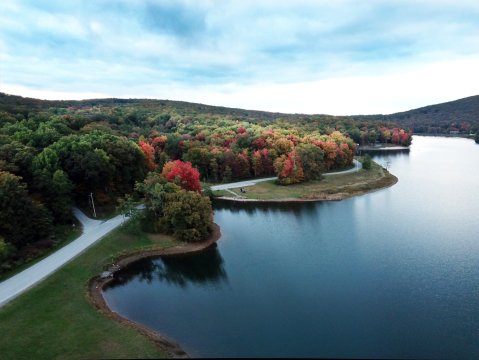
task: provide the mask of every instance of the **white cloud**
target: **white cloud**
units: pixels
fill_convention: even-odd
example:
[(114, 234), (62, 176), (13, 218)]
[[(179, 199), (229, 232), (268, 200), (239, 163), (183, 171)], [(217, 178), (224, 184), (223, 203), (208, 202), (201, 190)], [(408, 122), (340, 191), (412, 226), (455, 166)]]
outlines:
[(477, 94), (479, 47), (479, 3), (475, 0), (413, 0), (400, 0), (359, 2), (355, 0), (327, 1), (298, 0), (294, 1), (265, 0), (223, 1), (171, 1), (158, 4), (144, 1), (88, 2), (35, 1), (30, 4), (12, 0), (0, 1), (0, 91), (41, 98), (128, 97), (165, 98), (244, 108), (289, 112), (345, 114), (370, 113), (389, 113)]
[[(443, 62), (422, 64), (406, 70), (399, 69), (389, 74), (341, 77), (324, 80), (286, 84), (264, 84), (253, 86), (230, 84), (192, 88), (179, 85), (167, 86), (160, 85), (149, 89), (145, 96), (197, 102), (209, 104), (249, 109), (295, 113), (346, 115), (392, 113), (469, 96), (478, 92), (479, 74), (476, 70), (479, 58), (475, 57)], [(133, 97), (131, 93), (124, 97)]]
[[(266, 83), (249, 86), (233, 83), (217, 85), (189, 86), (180, 83), (162, 82), (122, 87), (114, 91), (81, 92), (77, 91), (50, 91), (9, 84), (1, 85), (0, 90), (12, 94), (45, 99), (81, 99), (106, 97), (139, 98), (155, 98), (196, 102), (207, 104), (277, 112), (342, 115), (392, 113), (469, 96), (476, 93), (479, 82), (479, 72), (476, 72), (479, 56), (448, 61), (421, 64), (413, 67), (399, 68), (393, 71), (376, 75), (339, 77), (316, 81), (281, 84)], [(109, 90), (101, 85), (94, 88)]]
[(23, 86), (12, 84), (1, 84), (0, 91), (8, 94), (15, 95), (20, 95), (20, 96), (46, 100), (80, 100), (85, 99), (104, 98), (111, 97), (105, 93), (85, 92), (63, 91), (55, 91), (31, 88)]

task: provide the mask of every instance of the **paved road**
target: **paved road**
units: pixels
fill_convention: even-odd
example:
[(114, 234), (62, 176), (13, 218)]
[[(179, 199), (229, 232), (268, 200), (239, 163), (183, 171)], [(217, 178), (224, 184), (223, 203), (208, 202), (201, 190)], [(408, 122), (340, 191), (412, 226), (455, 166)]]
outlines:
[[(270, 178), (255, 179), (244, 181), (217, 185), (211, 186), (211, 190), (215, 191), (220, 190), (225, 190), (251, 186), (255, 185), (260, 182), (275, 180), (278, 178), (276, 177), (268, 177)], [(360, 162), (354, 159), (353, 161), (354, 167), (350, 169), (342, 171), (332, 172), (324, 174), (322, 176), (327, 176), (344, 174), (356, 172), (360, 170), (362, 166)]]
[(354, 159), (353, 160), (354, 167), (350, 169), (341, 171), (331, 172), (323, 174), (323, 176), (340, 175), (351, 173), (359, 171), (362, 167), (362, 165), (358, 160)]
[(211, 186), (211, 190), (215, 191), (218, 190), (224, 190), (236, 188), (252, 186), (260, 182), (268, 181), (277, 179), (277, 177), (268, 177), (270, 178), (255, 179), (244, 181), (225, 184), (223, 184)]
[(4, 305), (51, 274), (66, 263), (80, 254), (111, 231), (120, 225), (125, 219), (123, 215), (119, 215), (106, 221), (94, 220), (89, 218), (77, 208), (73, 209), (74, 214), (83, 225), (83, 234), (78, 238), (49, 256), (14, 276), (0, 283), (0, 308)]

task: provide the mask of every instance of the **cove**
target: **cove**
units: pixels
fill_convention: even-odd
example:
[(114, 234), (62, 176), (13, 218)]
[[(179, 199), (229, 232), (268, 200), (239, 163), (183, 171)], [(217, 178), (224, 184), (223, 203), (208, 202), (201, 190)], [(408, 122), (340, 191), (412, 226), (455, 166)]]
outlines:
[(114, 280), (103, 293), (110, 308), (125, 317), (148, 327), (179, 343), (189, 355), (199, 357), (294, 357), (405, 358), (478, 358), (479, 352), (479, 145), (468, 139), (423, 137), (415, 136), (409, 153), (373, 155), (376, 162), (389, 165), (389, 171), (400, 179), (395, 186), (362, 196), (337, 202), (260, 204), (219, 202), (215, 204), (215, 221), (221, 228), (222, 236), (217, 245), (200, 254), (139, 260), (117, 273)]

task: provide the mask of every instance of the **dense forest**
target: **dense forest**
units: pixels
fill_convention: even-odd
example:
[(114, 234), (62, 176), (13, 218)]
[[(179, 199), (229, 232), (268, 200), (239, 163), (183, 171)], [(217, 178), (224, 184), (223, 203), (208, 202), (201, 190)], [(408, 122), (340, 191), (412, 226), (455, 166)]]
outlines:
[(91, 195), (97, 205), (114, 204), (126, 194), (141, 194), (144, 198), (154, 230), (172, 233), (184, 241), (198, 241), (205, 238), (211, 230), (211, 204), (202, 192), (200, 180), (208, 183), (225, 182), (256, 177), (276, 175), (280, 184), (286, 185), (320, 178), (325, 171), (346, 167), (351, 164), (358, 144), (389, 143), (409, 146), (412, 132), (388, 121), (319, 115), (285, 114), (243, 110), (164, 100), (141, 100), (109, 99), (78, 101), (45, 101), (0, 94), (0, 259), (4, 267), (8, 268), (9, 261), (17, 261), (23, 249), (51, 237), (52, 229), (59, 225), (72, 223), (71, 207), (75, 204), (85, 204)]

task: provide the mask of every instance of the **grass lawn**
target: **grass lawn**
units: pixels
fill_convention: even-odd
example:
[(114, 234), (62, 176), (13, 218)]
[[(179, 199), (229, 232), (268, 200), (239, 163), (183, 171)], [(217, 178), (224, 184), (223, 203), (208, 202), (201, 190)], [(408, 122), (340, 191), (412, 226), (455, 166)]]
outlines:
[(10, 303), (0, 309), (0, 359), (75, 359), (98, 358), (151, 358), (166, 357), (165, 353), (161, 351), (151, 342), (135, 330), (116, 323), (92, 307), (86, 300), (87, 284), (90, 278), (100, 273), (111, 260), (118, 255), (134, 249), (153, 247), (166, 248), (180, 244), (170, 236), (156, 235), (149, 235), (141, 231), (132, 223), (116, 230), (45, 280)]
[[(376, 163), (372, 162), (372, 166), (370, 170), (366, 170), (362, 169), (357, 172), (346, 174), (338, 174), (325, 177), (321, 180), (312, 181), (304, 183), (285, 186), (278, 185), (273, 181), (263, 182), (245, 188), (246, 193), (241, 193), (239, 188), (230, 190), (246, 198), (263, 200), (300, 199), (337, 200), (366, 193), (370, 191), (392, 185), (397, 182), (397, 178)], [(215, 196), (232, 196), (232, 194), (225, 191), (214, 191)]]

